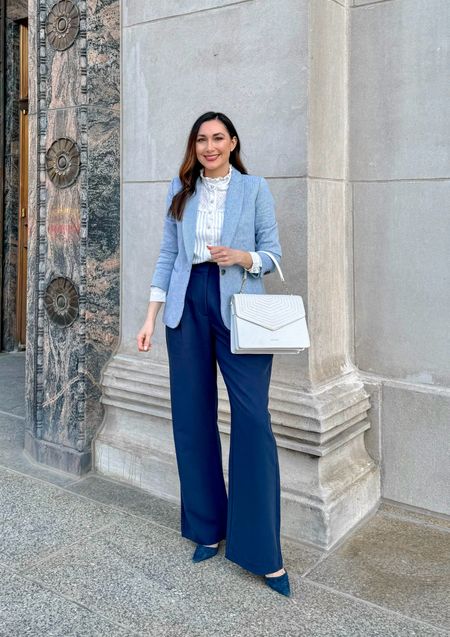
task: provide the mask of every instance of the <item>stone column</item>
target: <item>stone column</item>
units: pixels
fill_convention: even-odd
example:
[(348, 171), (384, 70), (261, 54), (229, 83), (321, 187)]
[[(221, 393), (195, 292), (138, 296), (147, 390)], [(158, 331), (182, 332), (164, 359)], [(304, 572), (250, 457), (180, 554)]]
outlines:
[(2, 34), (1, 38), (5, 45), (2, 49), (2, 84), (1, 91), (5, 93), (1, 103), (3, 123), (2, 121), (4, 151), (1, 155), (4, 163), (4, 169), (2, 173), (2, 200), (0, 216), (0, 255), (1, 259), (0, 272), (1, 334), (0, 349), (8, 351), (17, 349), (16, 326), (17, 316), (16, 312), (18, 267), (19, 207), (19, 124), (20, 64), (20, 27), (16, 20), (26, 17), (27, 9), (24, 2), (13, 3), (9, 2), (0, 9), (3, 13)]
[[(189, 126), (200, 113), (211, 108), (225, 112), (238, 124), (249, 172), (266, 176), (275, 198), (283, 253), (283, 271), (293, 292), (303, 295), (311, 334), (311, 348), (298, 355), (275, 356), (270, 402), (273, 430), (278, 443), (282, 485), (282, 533), (327, 549), (376, 506), (379, 498), (379, 470), (365, 449), (364, 434), (370, 425), (366, 415), (371, 403), (352, 361), (351, 209), (347, 186), (347, 42), (347, 8), (328, 0), (247, 3), (211, 2), (203, 12), (195, 11), (194, 3), (186, 2), (185, 13), (168, 19), (165, 10), (148, 6), (143, 15), (136, 0), (125, 0), (123, 37), (124, 52), (123, 125), (123, 235), (121, 344), (104, 373), (102, 401), (106, 408), (105, 423), (94, 442), (96, 471), (177, 502), (179, 498), (179, 486), (171, 428), (168, 370), (163, 327), (159, 321), (151, 352), (138, 354), (135, 338), (146, 314), (152, 268), (158, 256), (167, 186), (178, 167)], [(219, 420), (226, 481), (230, 419), (229, 404), (223, 382), (220, 378)], [(220, 35), (214, 45), (199, 40), (196, 33), (213, 31), (220, 20)], [(269, 292), (283, 292), (275, 274), (267, 277), (266, 286)], [(160, 96), (168, 92), (172, 96), (162, 111)], [(181, 63), (175, 70), (171, 61), (174, 54)], [(139, 83), (140, 95), (133, 89)]]
[(27, 408), (25, 449), (38, 461), (79, 475), (91, 467), (91, 440), (103, 417), (100, 382), (101, 370), (117, 344), (119, 321), (119, 40), (119, 2), (29, 0), (30, 54), (30, 134), (27, 365)]
[(296, 291), (304, 296), (312, 346), (295, 364), (295, 373), (289, 373), (287, 363), (278, 356), (272, 397), (274, 428), (278, 438), (284, 496), (282, 502), (283, 532), (290, 536), (328, 549), (377, 505), (380, 494), (379, 468), (365, 450), (364, 432), (371, 426), (366, 414), (371, 405), (368, 395), (353, 363), (352, 205), (348, 180), (347, 142), (348, 100), (347, 88), (348, 56), (347, 32), (349, 9), (329, 0), (309, 2), (308, 81), (308, 141), (307, 174), (304, 185), (304, 209), (301, 220), (292, 218), (292, 227), (300, 225), (300, 232), (290, 239), (288, 226), (285, 232), (285, 245), (289, 246), (289, 257), (298, 261), (298, 276), (291, 277), (296, 283)]

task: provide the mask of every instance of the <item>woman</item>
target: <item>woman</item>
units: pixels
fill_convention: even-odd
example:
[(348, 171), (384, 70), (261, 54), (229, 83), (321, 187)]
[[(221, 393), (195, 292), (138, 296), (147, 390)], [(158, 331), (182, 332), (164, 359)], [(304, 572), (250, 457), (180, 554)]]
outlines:
[[(169, 363), (173, 432), (180, 483), (181, 507), (181, 535), (197, 543), (192, 560), (197, 562), (216, 555), (220, 541), (226, 538), (225, 557), (253, 573), (265, 576), (265, 583), (283, 595), (290, 595), (288, 575), (282, 564), (280, 540), (280, 481), (277, 449), (268, 409), (268, 398), (273, 354), (232, 354), (230, 348), (230, 300), (232, 294), (240, 291), (244, 269), (248, 272), (247, 293), (265, 293), (262, 277), (276, 268), (269, 256), (257, 251), (268, 250), (280, 261), (281, 253), (273, 199), (265, 178), (248, 175), (240, 157), (240, 142), (233, 123), (223, 113), (207, 112), (198, 118), (191, 129), (179, 176), (173, 179), (168, 191), (162, 243), (151, 284), (150, 301), (146, 320), (137, 337), (139, 352), (150, 349), (157, 315), (162, 303)], [(221, 443), (217, 423), (217, 362), (226, 385), (231, 409), (228, 498), (223, 477)]]

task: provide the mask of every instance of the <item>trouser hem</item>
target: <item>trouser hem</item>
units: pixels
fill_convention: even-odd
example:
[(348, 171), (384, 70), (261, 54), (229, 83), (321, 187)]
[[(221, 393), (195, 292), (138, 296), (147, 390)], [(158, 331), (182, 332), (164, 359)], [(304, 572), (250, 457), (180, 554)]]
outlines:
[(210, 544), (214, 544), (222, 541), (226, 539), (225, 535), (221, 536), (220, 539), (213, 540), (211, 541), (206, 541), (205, 543), (204, 538), (200, 540), (199, 536), (182, 532), (181, 535), (182, 537), (198, 544), (203, 544), (205, 545)]

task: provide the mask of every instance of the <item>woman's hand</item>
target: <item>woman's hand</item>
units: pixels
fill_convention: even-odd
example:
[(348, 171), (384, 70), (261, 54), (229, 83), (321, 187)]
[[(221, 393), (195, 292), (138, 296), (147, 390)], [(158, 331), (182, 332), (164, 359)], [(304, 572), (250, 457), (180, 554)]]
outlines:
[(139, 351), (148, 351), (152, 346), (151, 340), (153, 335), (155, 324), (154, 319), (147, 319), (139, 332), (137, 336), (137, 345)]
[(245, 268), (250, 268), (254, 262), (249, 252), (230, 248), (223, 246), (216, 246), (206, 245), (211, 254), (211, 259), (220, 266), (230, 266), (236, 264), (240, 265)]
[(152, 347), (151, 339), (154, 332), (156, 319), (163, 302), (159, 301), (150, 301), (148, 305), (147, 317), (142, 327), (137, 336), (137, 345), (139, 351), (148, 351), (148, 349)]

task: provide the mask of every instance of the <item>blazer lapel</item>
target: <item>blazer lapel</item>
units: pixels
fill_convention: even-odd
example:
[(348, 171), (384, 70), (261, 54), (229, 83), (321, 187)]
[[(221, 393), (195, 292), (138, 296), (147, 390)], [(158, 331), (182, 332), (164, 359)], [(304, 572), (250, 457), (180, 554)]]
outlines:
[(233, 166), (225, 200), (225, 204), (224, 217), (220, 245), (229, 247), (235, 234), (242, 209), (244, 194), (244, 179), (242, 174)]
[[(242, 173), (233, 166), (225, 200), (224, 220), (221, 235), (220, 244), (229, 247), (236, 231), (239, 219), (241, 214), (244, 195), (244, 181)], [(188, 261), (192, 262), (194, 252), (197, 214), (201, 184), (201, 178), (199, 176), (196, 183), (196, 192), (187, 200), (183, 215), (182, 224), (182, 231), (185, 249)]]
[(196, 188), (194, 193), (187, 201), (184, 209), (182, 221), (182, 230), (185, 249), (189, 264), (192, 260), (194, 251), (197, 214), (201, 184), (201, 180), (198, 176), (196, 183)]

